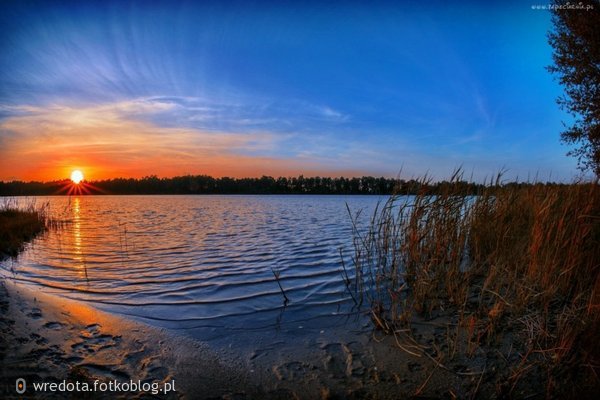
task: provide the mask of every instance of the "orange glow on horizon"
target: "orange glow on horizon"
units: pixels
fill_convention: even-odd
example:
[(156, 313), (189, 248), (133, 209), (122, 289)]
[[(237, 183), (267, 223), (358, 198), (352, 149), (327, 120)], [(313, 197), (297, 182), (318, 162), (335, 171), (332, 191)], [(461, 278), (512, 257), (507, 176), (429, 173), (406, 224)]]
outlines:
[[(365, 171), (344, 169), (327, 169), (317, 163), (295, 160), (288, 160), (256, 156), (249, 156), (215, 155), (210, 158), (183, 161), (168, 155), (149, 155), (136, 161), (135, 163), (97, 157), (92, 154), (86, 157), (80, 156), (76, 159), (69, 157), (62, 158), (58, 155), (50, 155), (44, 160), (40, 160), (36, 167), (26, 164), (15, 157), (6, 163), (14, 166), (18, 164), (19, 168), (10, 168), (19, 171), (18, 175), (7, 173), (9, 169), (0, 165), (0, 171), (6, 172), (0, 176), (0, 180), (8, 181), (13, 180), (50, 182), (64, 179), (65, 176), (69, 177), (68, 186), (78, 186), (87, 185), (91, 182), (117, 178), (133, 178), (137, 179), (153, 175), (163, 178), (188, 175), (208, 175), (215, 178), (228, 177), (235, 178), (260, 177), (264, 175), (276, 177), (283, 176), (292, 176), (351, 177), (365, 175)], [(86, 165), (84, 180), (77, 184), (71, 177), (72, 167), (68, 165)]]
[[(281, 146), (281, 137), (267, 132), (238, 133), (234, 132), (215, 132), (189, 128), (159, 127), (148, 122), (134, 120), (123, 116), (132, 106), (126, 103), (115, 103), (105, 106), (74, 108), (55, 106), (44, 108), (28, 107), (23, 115), (12, 116), (0, 122), (0, 128), (13, 134), (4, 138), (0, 151), (0, 181), (54, 181), (70, 177), (75, 167), (85, 166), (85, 178), (71, 179), (68, 186), (86, 186), (91, 182), (116, 178), (140, 178), (152, 175), (163, 177), (190, 175), (209, 175), (217, 178), (225, 176), (235, 178), (268, 176), (363, 176), (366, 171), (337, 168), (331, 164), (331, 160), (309, 156), (276, 156), (273, 150)], [(43, 126), (43, 135), (39, 134)]]

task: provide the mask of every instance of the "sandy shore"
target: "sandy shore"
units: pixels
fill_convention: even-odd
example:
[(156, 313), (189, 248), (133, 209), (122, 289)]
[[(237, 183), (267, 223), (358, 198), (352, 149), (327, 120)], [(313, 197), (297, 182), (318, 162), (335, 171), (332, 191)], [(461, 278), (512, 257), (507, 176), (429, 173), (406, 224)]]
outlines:
[[(435, 361), (436, 354), (413, 354), (409, 346), (402, 351), (393, 337), (374, 332), (371, 336), (361, 330), (354, 332), (343, 329), (334, 330), (332, 335), (287, 337), (279, 343), (268, 340), (252, 342), (253, 351), (249, 354), (236, 352), (225, 354), (186, 336), (103, 312), (83, 303), (45, 294), (3, 278), (0, 283), (0, 398), (149, 398), (188, 399), (319, 399), (360, 398), (383, 399), (410, 398), (498, 398), (497, 387), (502, 385), (509, 370), (519, 359), (516, 353), (510, 361), (501, 357), (500, 344), (479, 350), (469, 357), (457, 356), (441, 364)], [(69, 393), (33, 392), (33, 382), (59, 382), (63, 380), (74, 382), (128, 382), (157, 383), (161, 389), (174, 381), (175, 392), (153, 394), (149, 392)], [(415, 332), (434, 348), (445, 348), (446, 328), (443, 323), (429, 321), (418, 326)], [(521, 382), (524, 386), (511, 391), (514, 397), (540, 397), (544, 388), (535, 388), (533, 383)], [(17, 395), (14, 384), (19, 377), (29, 382), (25, 396)], [(513, 346), (509, 339), (503, 346)]]
[[(243, 365), (224, 365), (207, 346), (191, 339), (174, 335), (169, 332), (102, 312), (81, 303), (43, 294), (4, 279), (0, 281), (0, 375), (2, 379), (0, 398), (214, 398), (259, 397), (258, 390), (250, 383)], [(33, 382), (60, 382), (64, 379), (74, 382), (88, 382), (91, 386), (95, 380), (102, 382), (118, 381), (127, 382), (158, 383), (162, 389), (164, 384), (174, 382), (175, 392), (158, 394), (130, 392), (100, 394), (94, 393), (33, 393)], [(18, 378), (23, 378), (28, 382), (27, 391), (24, 396), (17, 395), (14, 384)]]
[[(463, 386), (466, 382), (456, 382), (446, 374), (430, 376), (435, 365), (423, 359), (398, 350), (393, 340), (382, 336), (379, 343), (363, 333), (338, 332), (340, 336), (312, 339), (308, 343), (300, 339), (281, 345), (274, 343), (257, 346), (249, 357), (218, 354), (207, 345), (184, 336), (100, 311), (83, 303), (41, 293), (5, 279), (0, 286), (0, 374), (2, 378), (1, 398), (20, 398), (15, 391), (16, 378), (24, 378), (29, 384), (25, 398), (82, 398), (82, 393), (32, 393), (32, 382), (60, 382), (64, 379), (75, 382), (113, 381), (156, 382), (161, 385), (175, 381), (175, 392), (158, 394), (133, 392), (100, 394), (86, 393), (87, 398), (129, 398), (242, 399), (265, 398), (274, 399), (397, 398), (422, 392), (434, 397), (447, 393), (449, 387)], [(478, 382), (471, 377), (469, 386)]]

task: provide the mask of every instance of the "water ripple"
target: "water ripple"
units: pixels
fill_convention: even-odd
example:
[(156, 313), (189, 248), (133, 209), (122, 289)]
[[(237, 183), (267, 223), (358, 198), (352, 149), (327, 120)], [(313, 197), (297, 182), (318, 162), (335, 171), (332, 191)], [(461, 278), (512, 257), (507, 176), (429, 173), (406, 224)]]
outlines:
[(43, 235), (15, 261), (2, 262), (0, 272), (4, 275), (67, 297), (88, 302), (105, 309), (179, 329), (206, 321), (215, 326), (252, 329), (273, 324), (282, 311), (283, 298), (272, 271), (280, 271), (280, 282), (291, 301), (285, 310), (288, 320), (304, 320), (348, 312), (351, 305), (340, 275), (339, 248), (345, 248), (348, 255), (351, 244), (351, 225), (346, 209), (346, 201), (353, 210), (366, 209), (366, 216), (382, 198), (362, 196), (89, 196), (80, 198), (48, 197), (52, 214), (70, 221), (64, 230)]

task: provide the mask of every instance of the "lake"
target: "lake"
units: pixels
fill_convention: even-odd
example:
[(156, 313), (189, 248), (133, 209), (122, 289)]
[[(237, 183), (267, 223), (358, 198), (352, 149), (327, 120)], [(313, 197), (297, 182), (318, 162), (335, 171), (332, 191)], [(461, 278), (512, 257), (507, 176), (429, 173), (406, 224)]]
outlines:
[[(16, 261), (3, 261), (1, 273), (19, 282), (42, 288), (46, 292), (90, 303), (103, 310), (124, 315), (154, 325), (182, 331), (201, 340), (226, 341), (229, 336), (252, 333), (262, 337), (272, 332), (297, 334), (300, 328), (305, 335), (320, 333), (333, 325), (346, 324), (356, 311), (341, 277), (340, 248), (344, 250), (347, 265), (352, 268), (349, 258), (352, 247), (352, 227), (346, 204), (354, 211), (362, 209), (367, 217), (383, 197), (373, 196), (110, 196), (46, 197), (16, 199), (23, 203), (49, 203), (51, 215), (71, 222), (59, 231), (53, 231), (35, 240)], [(287, 305), (272, 271), (280, 272), (280, 282), (289, 300)]]

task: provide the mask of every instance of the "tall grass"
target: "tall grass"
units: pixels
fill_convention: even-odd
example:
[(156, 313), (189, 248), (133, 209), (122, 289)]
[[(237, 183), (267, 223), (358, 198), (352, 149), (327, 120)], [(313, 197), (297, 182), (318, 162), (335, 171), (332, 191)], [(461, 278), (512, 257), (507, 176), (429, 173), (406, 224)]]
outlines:
[(39, 234), (50, 228), (59, 226), (60, 222), (50, 217), (48, 210), (48, 204), (46, 203), (40, 205), (32, 202), (24, 206), (20, 206), (15, 202), (5, 200), (0, 206), (0, 257), (14, 257), (21, 251), (25, 243), (31, 240)]
[[(461, 173), (456, 173), (444, 190), (433, 195), (427, 192), (428, 178), (422, 179), (420, 192), (414, 197), (393, 196), (374, 213), (367, 230), (359, 229), (358, 215), (353, 216), (354, 236), (354, 277), (345, 279), (352, 296), (360, 303), (366, 300), (376, 327), (389, 334), (407, 331), (414, 316), (452, 315), (455, 322), (448, 330), (447, 359), (453, 358), (458, 350), (469, 356), (477, 347), (494, 345), (509, 335), (519, 356), (518, 361), (511, 364), (507, 380), (498, 390), (509, 393), (527, 374), (535, 372), (544, 377), (547, 397), (577, 389), (583, 391), (598, 386), (600, 355), (595, 341), (600, 337), (600, 319), (598, 311), (600, 296), (600, 187), (594, 183), (565, 185), (500, 185), (500, 177), (486, 186), (477, 197), (464, 194)], [(585, 387), (568, 384), (578, 379)]]

